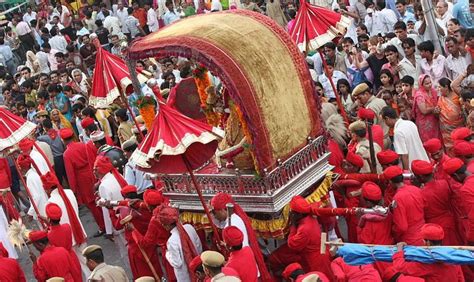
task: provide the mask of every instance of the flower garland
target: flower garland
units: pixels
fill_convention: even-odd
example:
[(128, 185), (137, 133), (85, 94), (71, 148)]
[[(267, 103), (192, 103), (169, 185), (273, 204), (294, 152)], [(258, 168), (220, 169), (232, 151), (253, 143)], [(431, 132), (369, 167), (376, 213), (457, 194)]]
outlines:
[(208, 124), (214, 126), (219, 126), (219, 118), (217, 114), (213, 112), (212, 108), (207, 104), (208, 95), (206, 90), (211, 86), (211, 82), (209, 77), (207, 68), (204, 65), (200, 64), (193, 70), (193, 75), (197, 88), (201, 104), (201, 107), (205, 115)]
[(241, 110), (236, 104), (231, 102), (230, 105), (234, 107), (238, 117), (243, 133), (246, 138), (246, 139), (248, 146), (247, 148), (250, 150), (250, 153), (253, 160), (255, 170), (258, 174), (260, 173), (259, 168), (253, 148), (252, 140), (253, 140), (247, 124), (244, 118), (244, 116)]
[(154, 99), (152, 97), (148, 96), (143, 96), (138, 98), (136, 102), (136, 106), (139, 110), (139, 112), (143, 119), (146, 127), (148, 131), (151, 129), (152, 125), (154, 119), (156, 114), (155, 109), (156, 103)]

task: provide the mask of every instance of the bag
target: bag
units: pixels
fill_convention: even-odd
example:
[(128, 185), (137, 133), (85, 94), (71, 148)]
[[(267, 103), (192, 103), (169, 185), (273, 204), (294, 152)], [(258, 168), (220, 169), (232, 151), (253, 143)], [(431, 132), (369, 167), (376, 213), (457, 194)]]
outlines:
[(369, 68), (368, 66), (359, 70), (355, 70), (351, 68), (347, 68), (347, 72), (352, 75), (352, 82), (351, 86), (352, 88), (368, 80), (365, 74), (365, 71)]

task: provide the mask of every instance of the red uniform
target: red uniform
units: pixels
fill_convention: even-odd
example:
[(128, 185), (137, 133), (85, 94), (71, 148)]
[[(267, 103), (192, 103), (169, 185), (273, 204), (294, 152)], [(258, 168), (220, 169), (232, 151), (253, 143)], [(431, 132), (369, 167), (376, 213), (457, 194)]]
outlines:
[(393, 217), (393, 226), (392, 231), (396, 242), (405, 242), (410, 245), (420, 246), (423, 245), (423, 240), (419, 231), (425, 222), (424, 217), (424, 203), (421, 190), (417, 187), (410, 185), (406, 185), (397, 189), (394, 199), (394, 204), (392, 209)]
[(461, 198), (462, 209), (465, 215), (467, 215), (467, 221), (464, 225), (466, 229), (466, 238), (468, 242), (474, 242), (474, 174), (466, 178), (462, 186), (459, 191), (459, 194)]
[[(0, 203), (5, 209), (8, 222), (14, 219), (18, 220), (19, 214), (17, 210), (14, 205), (14, 198), (10, 190), (5, 193), (6, 194), (0, 193)], [(7, 159), (4, 158), (0, 158), (0, 191), (7, 189), (11, 187), (12, 180), (10, 168)]]
[(24, 273), (19, 264), (15, 259), (13, 259), (6, 257), (1, 257), (0, 255), (0, 281), (5, 281), (26, 282), (26, 279)]
[(426, 264), (415, 262), (406, 262), (404, 258), (404, 254), (401, 250), (393, 255), (393, 264), (396, 270), (404, 274), (421, 278), (425, 279), (426, 282), (442, 282), (446, 281), (459, 282), (464, 282), (464, 277), (460, 265), (452, 265), (441, 263), (430, 264)]
[(367, 214), (362, 216), (359, 222), (358, 229), (358, 239), (359, 243), (368, 244), (386, 245), (390, 245), (394, 243), (394, 240), (391, 234), (392, 222), (392, 215), (390, 214), (385, 217), (377, 215), (371, 215)]
[(306, 216), (298, 222), (298, 226), (291, 226), (287, 242), (289, 248), (293, 251), (298, 253), (301, 257), (301, 262), (303, 267), (306, 272), (315, 271), (320, 271), (330, 278), (333, 277), (330, 265), (329, 253), (323, 254), (320, 253), (321, 238), (320, 236), (321, 232), (318, 220), (314, 217), (310, 216)]
[(100, 229), (101, 231), (105, 230), (104, 219), (102, 213), (102, 209), (95, 204), (94, 185), (96, 181), (93, 171), (93, 166), (96, 155), (89, 151), (86, 144), (77, 142), (73, 142), (68, 144), (63, 156), (66, 172), (71, 189), (75, 191), (79, 203), (83, 203), (87, 205)]
[(255, 282), (258, 281), (258, 273), (257, 266), (254, 254), (250, 247), (246, 246), (240, 250), (232, 251), (229, 256), (227, 264), (224, 266), (234, 269), (238, 274), (239, 278), (243, 281)]
[(331, 154), (330, 155), (328, 160), (329, 164), (330, 164), (336, 167), (340, 168), (342, 167), (342, 163), (344, 159), (344, 155), (340, 147), (337, 142), (332, 139), (328, 139), (328, 149)]
[(60, 277), (64, 278), (66, 282), (76, 281), (74, 278), (75, 272), (74, 268), (74, 264), (71, 259), (70, 255), (68, 251), (61, 247), (55, 247), (50, 245), (46, 247), (33, 265), (33, 272), (35, 277), (39, 282), (43, 282), (50, 278), (55, 277)]
[(434, 177), (437, 181), (439, 179), (446, 180), (449, 176), (443, 169), (443, 163), (451, 157), (447, 156), (449, 155), (443, 154), (442, 158), (437, 162), (433, 162), (433, 171)]
[(426, 223), (434, 223), (440, 225), (443, 229), (445, 233), (445, 236), (443, 240), (443, 245), (459, 245), (463, 243), (462, 238), (458, 233), (457, 229), (455, 216), (450, 207), (449, 199), (451, 198), (451, 190), (447, 181), (445, 180), (434, 180), (427, 183), (423, 186), (422, 193), (424, 201), (424, 211)]
[(382, 282), (380, 275), (376, 269), (374, 268), (372, 264), (363, 265), (359, 266), (353, 266), (346, 264), (342, 258), (338, 257), (331, 262), (331, 268), (337, 281), (349, 281), (354, 282), (365, 281), (378, 282), (376, 281)]
[[(349, 208), (359, 207), (359, 196), (351, 194), (354, 192), (360, 191), (361, 187), (361, 183), (355, 180), (339, 180), (334, 184), (338, 187), (343, 188), (345, 193), (344, 202), (344, 207)], [(347, 228), (348, 236), (348, 242), (357, 243), (357, 231), (358, 219), (356, 215), (345, 215), (346, 220), (348, 229)]]
[[(125, 239), (127, 240), (128, 254), (130, 267), (132, 272), (134, 280), (144, 276), (154, 276), (143, 255), (133, 236), (133, 232), (125, 228)], [(148, 225), (150, 222), (152, 214), (148, 210), (140, 209), (140, 215), (132, 212), (133, 217), (131, 222), (136, 230), (142, 234), (146, 234)], [(157, 274), (161, 277), (163, 277), (162, 269), (159, 261), (159, 257), (156, 249), (156, 245), (151, 246), (142, 246), (142, 250), (146, 253)], [(114, 226), (118, 231), (124, 227), (120, 223), (120, 217), (114, 217)]]
[(51, 245), (57, 247), (62, 247), (68, 251), (70, 255), (71, 259), (73, 263), (74, 269), (76, 271), (74, 277), (77, 282), (82, 281), (82, 276), (80, 263), (78, 258), (75, 252), (72, 248), (72, 233), (70, 225), (66, 223), (66, 224), (55, 225), (51, 225), (48, 234), (48, 239)]

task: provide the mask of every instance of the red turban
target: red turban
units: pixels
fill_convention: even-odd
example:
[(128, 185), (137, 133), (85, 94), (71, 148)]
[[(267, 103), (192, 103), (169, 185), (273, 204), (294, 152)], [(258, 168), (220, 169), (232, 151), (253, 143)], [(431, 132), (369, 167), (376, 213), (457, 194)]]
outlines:
[(301, 265), (298, 263), (293, 263), (289, 265), (284, 269), (284, 270), (282, 274), (283, 278), (286, 278), (284, 279), (289, 280), (289, 278), (293, 272), (297, 270), (301, 270), (303, 269)]
[(61, 138), (62, 139), (64, 140), (69, 139), (74, 136), (74, 133), (72, 129), (70, 128), (62, 128), (61, 130), (60, 128), (59, 134)]
[(172, 207), (166, 206), (160, 209), (158, 217), (161, 223), (163, 224), (167, 224), (169, 225), (178, 222), (179, 218), (179, 213), (177, 209)]
[(106, 174), (109, 172), (111, 172), (114, 167), (112, 163), (109, 158), (105, 156), (100, 155), (98, 156), (97, 156), (94, 164), (94, 168), (101, 174)]
[(226, 205), (229, 203), (234, 203), (232, 196), (226, 193), (218, 192), (211, 200), (211, 205), (214, 210), (221, 210), (226, 209)]
[(426, 223), (428, 224), (424, 224), (421, 228), (421, 234), (423, 239), (428, 240), (436, 241), (443, 240), (444, 236), (444, 231), (442, 227), (440, 225), (431, 223)]
[(373, 201), (380, 201), (382, 198), (382, 192), (379, 186), (373, 182), (369, 181), (366, 181), (362, 186), (362, 196), (367, 199)]
[(460, 159), (458, 158), (453, 158), (446, 160), (443, 164), (443, 169), (448, 175), (452, 175), (453, 174), (457, 171), (463, 166), (464, 166), (464, 162)]
[(133, 185), (128, 185), (124, 186), (121, 190), (121, 193), (125, 198), (126, 194), (132, 193), (136, 193), (137, 191), (137, 187)]
[(47, 233), (46, 231), (42, 231), (36, 230), (38, 231), (31, 231), (28, 235), (28, 237), (31, 242), (34, 242), (47, 238)]
[(57, 178), (52, 172), (48, 171), (46, 174), (42, 175), (41, 176), (41, 180), (43, 184), (43, 188), (46, 190), (50, 190), (59, 186), (59, 182)]
[(223, 230), (222, 235), (223, 239), (227, 246), (232, 247), (242, 245), (243, 241), (243, 235), (242, 231), (238, 228), (234, 226), (228, 226)]
[(17, 161), (18, 165), (23, 169), (29, 169), (31, 166), (33, 162), (33, 161), (29, 155), (26, 155), (22, 154), (18, 156)]
[(387, 168), (386, 168), (383, 173), (384, 177), (388, 180), (390, 180), (395, 177), (403, 174), (403, 170), (398, 166), (391, 166)]
[(432, 173), (433, 173), (433, 165), (429, 162), (422, 160), (413, 160), (411, 164), (411, 169), (414, 174), (419, 175), (428, 175)]
[(352, 152), (348, 152), (346, 157), (346, 161), (347, 161), (353, 165), (357, 167), (362, 168), (364, 164), (363, 158), (358, 155)]
[(470, 136), (472, 135), (472, 133), (470, 129), (465, 127), (461, 127), (456, 129), (451, 132), (451, 136), (452, 140), (456, 141), (457, 140), (464, 140)]
[(194, 273), (201, 264), (202, 266), (202, 261), (200, 255), (199, 255), (195, 257), (191, 262), (189, 266), (189, 270)]
[(164, 198), (161, 193), (154, 189), (147, 189), (144, 193), (143, 198), (145, 203), (149, 206), (157, 206), (163, 203), (164, 199)]
[(461, 141), (456, 141), (453, 147), (453, 152), (455, 156), (459, 156), (463, 157), (465, 156), (469, 156), (473, 155), (473, 151), (472, 148), (471, 143), (463, 140)]
[(7, 250), (5, 248), (1, 242), (0, 243), (0, 257), (3, 257), (8, 258), (9, 254)]
[(358, 112), (358, 117), (363, 120), (371, 120), (375, 119), (375, 114), (373, 110), (365, 108), (360, 108)]
[(31, 150), (34, 145), (35, 141), (31, 139), (27, 138), (23, 139), (18, 143), (19, 149), (23, 152)]
[(86, 128), (91, 125), (95, 123), (94, 119), (90, 118), (91, 117), (88, 117), (84, 118), (81, 122), (81, 127), (85, 129)]
[(440, 140), (436, 138), (433, 138), (423, 143), (423, 145), (425, 149), (429, 154), (433, 154), (439, 152), (442, 148), (442, 144)]
[(380, 152), (376, 155), (378, 160), (381, 165), (387, 165), (392, 163), (398, 160), (399, 156), (397, 153), (391, 150), (385, 150)]
[(46, 205), (45, 210), (47, 217), (51, 219), (52, 220), (60, 220), (62, 215), (62, 211), (60, 207), (56, 204), (54, 203), (50, 203)]
[(295, 212), (303, 214), (307, 214), (310, 213), (311, 209), (311, 207), (310, 203), (307, 202), (306, 199), (301, 196), (295, 196), (291, 199), (290, 204), (290, 209)]

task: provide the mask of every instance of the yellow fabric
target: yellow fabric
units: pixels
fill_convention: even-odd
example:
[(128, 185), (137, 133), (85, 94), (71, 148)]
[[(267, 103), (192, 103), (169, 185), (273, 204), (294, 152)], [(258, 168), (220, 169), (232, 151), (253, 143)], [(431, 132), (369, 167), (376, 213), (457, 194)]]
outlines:
[[(252, 226), (257, 235), (264, 238), (283, 238), (287, 231), (290, 210), (289, 208), (289, 204), (287, 204), (279, 217), (269, 220), (260, 220), (251, 218)], [(197, 229), (210, 229), (209, 221), (205, 214), (192, 212), (181, 212), (180, 217), (182, 222), (193, 224)], [(328, 171), (325, 178), (318, 188), (313, 191), (306, 199), (310, 203), (321, 202), (322, 198), (327, 195), (331, 186), (333, 181), (332, 179), (333, 173)], [(322, 207), (326, 206), (329, 203), (323, 199)]]
[[(228, 53), (239, 67), (253, 86), (256, 92), (254, 98), (260, 109), (258, 115), (254, 115), (249, 123), (250, 130), (258, 130), (259, 135), (254, 138), (264, 139), (271, 147), (274, 160), (286, 157), (295, 150), (305, 144), (312, 128), (309, 106), (305, 98), (301, 81), (298, 75), (299, 71), (293, 62), (292, 55), (285, 44), (269, 28), (250, 17), (233, 13), (216, 14), (192, 17), (185, 20), (177, 22), (170, 26), (141, 40), (140, 45), (154, 44), (161, 39), (184, 36), (199, 38), (212, 43)], [(262, 120), (267, 132), (253, 127), (252, 122)], [(241, 110), (246, 113), (246, 104), (240, 105)], [(264, 73), (265, 79), (261, 79)]]

